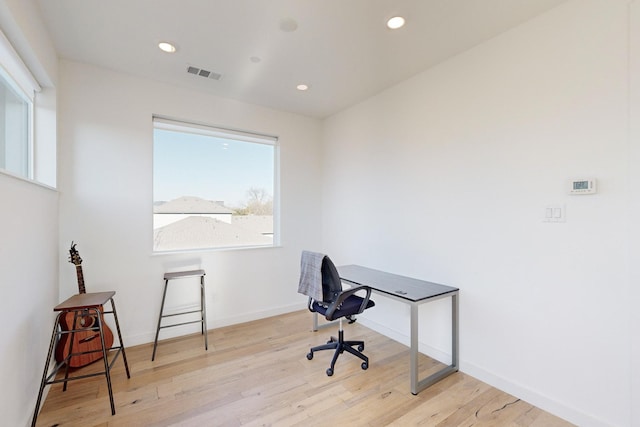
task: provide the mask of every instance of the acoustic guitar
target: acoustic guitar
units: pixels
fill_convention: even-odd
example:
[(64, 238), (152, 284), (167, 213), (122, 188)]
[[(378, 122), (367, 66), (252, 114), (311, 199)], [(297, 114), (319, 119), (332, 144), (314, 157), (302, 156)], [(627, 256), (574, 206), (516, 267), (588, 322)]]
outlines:
[[(72, 353), (74, 354), (67, 362), (69, 367), (76, 368), (85, 366), (103, 358), (102, 347), (99, 331), (90, 329), (98, 325), (97, 315), (94, 310), (87, 310), (76, 312), (68, 312), (61, 316), (60, 325), (63, 331), (78, 330), (74, 333), (63, 333), (56, 348), (55, 357), (59, 364)], [(80, 294), (86, 293), (82, 269), (82, 260), (76, 248), (76, 244), (72, 242), (70, 250), (69, 262), (75, 265), (78, 284)], [(103, 327), (104, 342), (107, 349), (112, 347), (114, 339), (113, 334), (104, 321), (102, 306), (99, 306), (100, 317)]]

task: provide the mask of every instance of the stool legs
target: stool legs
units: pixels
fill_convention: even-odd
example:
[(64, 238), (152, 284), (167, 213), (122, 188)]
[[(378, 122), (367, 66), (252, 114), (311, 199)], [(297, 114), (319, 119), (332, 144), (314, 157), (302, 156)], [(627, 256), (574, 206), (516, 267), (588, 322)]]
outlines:
[[(121, 351), (128, 379), (130, 374), (124, 346), (122, 338), (115, 306), (112, 298), (108, 300), (111, 304), (112, 310), (109, 312), (104, 311), (101, 313), (101, 308), (93, 307), (60, 311), (55, 320), (48, 352), (46, 359), (31, 426), (35, 427), (38, 414), (40, 407), (45, 386), (56, 383), (63, 382), (63, 391), (66, 391), (67, 382), (72, 380), (90, 377), (104, 374), (107, 382), (111, 412), (112, 416), (116, 414), (110, 372), (112, 367)], [(100, 336), (102, 356), (104, 365), (104, 371), (90, 374), (69, 377), (69, 360), (72, 354), (73, 338), (70, 343), (69, 352), (69, 356), (64, 360), (58, 363), (50, 374), (48, 369), (55, 350), (56, 338), (65, 333), (69, 333), (72, 337), (76, 332), (80, 330), (76, 324), (79, 312), (85, 312), (94, 311), (97, 322), (97, 330)], [(101, 314), (108, 314), (113, 314), (119, 341), (119, 346), (108, 348), (106, 346), (104, 334), (104, 326)], [(68, 331), (62, 331), (60, 325), (60, 318), (71, 311), (75, 312), (72, 330)], [(65, 373), (64, 378), (56, 380), (54, 375), (65, 365)], [(108, 354), (112, 348), (118, 350), (109, 363)]]
[[(115, 407), (113, 397), (112, 387), (110, 375), (110, 368), (107, 354), (107, 350), (105, 345), (102, 320), (98, 309), (95, 309), (96, 314), (96, 318), (98, 322), (98, 326), (100, 331), (100, 335), (103, 357), (104, 366), (106, 379), (107, 383), (110, 402), (111, 410), (111, 414), (114, 415), (116, 414)], [(113, 301), (110, 302), (113, 304)], [(66, 381), (65, 386), (66, 388)]]
[[(79, 311), (74, 311), (74, 319), (72, 325), (70, 334), (71, 334), (69, 342), (69, 354), (73, 354), (73, 347), (75, 334), (75, 330), (78, 328), (77, 324)], [(65, 366), (65, 376), (64, 374), (65, 381), (69, 376), (69, 362)], [(63, 391), (66, 391), (68, 382), (66, 380), (63, 384)]]
[[(206, 309), (205, 296), (206, 298), (204, 275), (204, 270), (197, 270), (193, 271), (166, 273), (164, 279), (164, 286), (162, 300), (157, 325), (151, 361), (155, 360), (160, 329), (166, 328), (200, 322), (201, 326), (201, 334), (204, 335), (205, 345), (205, 350), (208, 350), (208, 338), (206, 318)], [(170, 314), (164, 314), (165, 303), (169, 280), (186, 278), (200, 276), (200, 305), (199, 310), (186, 311)], [(189, 321), (162, 326), (162, 319), (167, 317), (178, 316), (188, 314), (194, 314), (200, 312), (200, 320)]]
[[(110, 301), (111, 302), (112, 310), (116, 327), (117, 332), (120, 345), (126, 372), (128, 378), (130, 378), (130, 373), (126, 356), (125, 348), (123, 342), (119, 324), (118, 317), (116, 311), (115, 303), (112, 298)], [(103, 347), (104, 349), (104, 344)]]
[[(102, 320), (98, 309), (95, 309), (100, 331), (100, 334), (106, 379), (108, 387), (111, 409), (111, 414), (114, 415), (116, 414), (114, 402), (112, 388), (110, 373), (111, 366), (110, 366), (107, 354), (108, 350), (105, 345)], [(125, 348), (122, 339), (117, 314), (114, 301), (110, 299), (112, 309), (111, 313), (113, 314), (116, 326), (120, 347), (127, 376), (127, 378), (130, 378), (130, 374), (126, 357)], [(115, 362), (115, 356), (113, 361)]]
[(163, 294), (161, 305), (160, 312), (157, 325), (157, 330), (155, 335), (153, 352), (151, 361), (154, 361), (157, 347), (157, 343), (161, 326), (161, 321), (163, 317), (163, 313), (165, 302), (168, 284), (168, 279), (165, 279)]
[(56, 336), (58, 331), (60, 316), (63, 315), (63, 311), (56, 316), (51, 339), (49, 349), (44, 366), (42, 378), (36, 403), (35, 409), (32, 421), (32, 427), (35, 427), (36, 421), (42, 398), (43, 392), (47, 382), (48, 377), (47, 376), (48, 368), (53, 354), (54, 348), (56, 341)]

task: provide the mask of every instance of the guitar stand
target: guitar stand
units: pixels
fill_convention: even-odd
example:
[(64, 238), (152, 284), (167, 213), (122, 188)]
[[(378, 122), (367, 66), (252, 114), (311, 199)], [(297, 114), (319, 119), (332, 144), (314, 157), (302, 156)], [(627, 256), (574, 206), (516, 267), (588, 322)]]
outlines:
[[(77, 294), (56, 306), (53, 310), (58, 313), (54, 325), (49, 349), (44, 368), (42, 379), (31, 426), (35, 427), (45, 386), (57, 383), (64, 382), (63, 391), (66, 391), (68, 381), (86, 378), (101, 375), (105, 375), (107, 382), (112, 415), (116, 414), (113, 396), (110, 371), (121, 352), (128, 379), (130, 374), (114, 301), (113, 302), (114, 291), (106, 292)], [(71, 357), (96, 352), (101, 352), (105, 370), (99, 372), (69, 377), (69, 366)], [(76, 332), (92, 331), (99, 333), (101, 344), (101, 349), (78, 353), (73, 353), (73, 339)], [(88, 314), (96, 319), (97, 325), (87, 328), (75, 329), (75, 319), (74, 323), (74, 329), (68, 330), (62, 330), (59, 319), (69, 313), (74, 313), (74, 319), (80, 317), (80, 313)], [(101, 314), (112, 314), (114, 318), (119, 341), (119, 345), (106, 349)], [(52, 372), (48, 373), (48, 369), (55, 350), (56, 341), (65, 334), (72, 334), (69, 346), (69, 355), (63, 360), (57, 363)], [(112, 311), (100, 311), (106, 302), (110, 302)], [(56, 379), (56, 374), (64, 367), (65, 369), (64, 378)], [(108, 356), (112, 350), (116, 351), (110, 362)]]

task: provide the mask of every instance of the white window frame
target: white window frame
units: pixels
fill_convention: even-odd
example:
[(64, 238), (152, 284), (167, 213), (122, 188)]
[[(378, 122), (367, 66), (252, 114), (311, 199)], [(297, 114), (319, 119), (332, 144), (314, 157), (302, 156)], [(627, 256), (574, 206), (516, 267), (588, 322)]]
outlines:
[(41, 91), (41, 87), (28, 68), (24, 63), (2, 31), (0, 31), (0, 74), (16, 93), (26, 101), (28, 105), (27, 156), (27, 172), (26, 176), (9, 171), (1, 167), (0, 172), (10, 175), (29, 180), (34, 180), (34, 108), (36, 93)]
[(153, 115), (153, 129), (168, 130), (183, 133), (188, 133), (227, 139), (272, 146), (274, 151), (273, 164), (273, 241), (268, 244), (261, 244), (226, 246), (215, 246), (203, 248), (199, 248), (164, 250), (157, 250), (153, 244), (153, 254), (162, 254), (174, 252), (195, 252), (217, 250), (227, 250), (253, 248), (272, 248), (281, 246), (280, 219), (280, 150), (278, 137), (270, 135), (222, 127), (170, 118), (158, 115)]

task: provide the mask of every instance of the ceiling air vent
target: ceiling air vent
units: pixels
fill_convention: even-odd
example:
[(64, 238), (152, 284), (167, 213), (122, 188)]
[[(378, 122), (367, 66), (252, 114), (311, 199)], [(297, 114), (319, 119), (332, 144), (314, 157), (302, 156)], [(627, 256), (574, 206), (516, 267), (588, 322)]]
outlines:
[(195, 75), (216, 80), (220, 80), (222, 76), (221, 74), (210, 71), (192, 66), (188, 66), (187, 68), (187, 72), (191, 74)]

